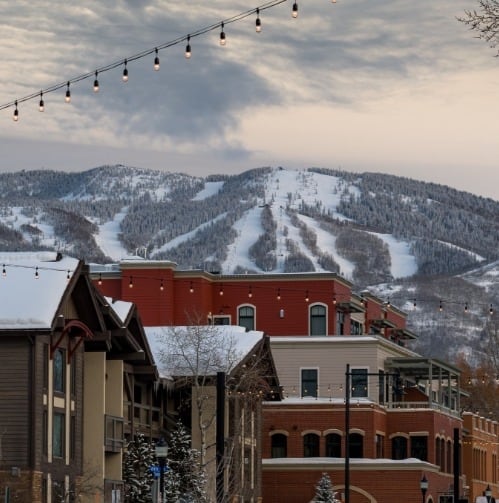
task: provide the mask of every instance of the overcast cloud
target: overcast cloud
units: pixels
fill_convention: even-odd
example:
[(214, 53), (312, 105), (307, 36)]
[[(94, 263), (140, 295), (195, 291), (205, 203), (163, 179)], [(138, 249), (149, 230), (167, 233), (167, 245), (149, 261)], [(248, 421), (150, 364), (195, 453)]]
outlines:
[[(64, 103), (65, 88), (45, 95), (45, 113), (38, 113), (38, 98), (19, 105), (20, 122), (11, 121), (13, 108), (0, 111), (0, 171), (38, 168), (80, 170), (115, 163), (194, 174), (233, 173), (266, 165), (302, 168), (317, 166), (355, 171), (377, 171), (446, 184), (499, 200), (498, 142), (499, 82), (496, 54), (455, 19), (465, 10), (475, 8), (475, 0), (354, 0), (298, 0), (299, 16), (295, 20), (291, 16), (292, 0), (261, 12), (263, 31), (255, 34), (255, 15), (225, 26), (227, 46), (218, 46), (219, 29), (192, 39), (192, 59), (184, 59), (185, 42), (160, 51), (161, 70), (152, 71), (154, 54), (128, 64), (129, 82), (121, 83), (122, 67), (99, 74), (100, 92), (92, 93), (93, 77), (71, 85), (72, 104)], [(12, 2), (0, 0), (0, 105), (182, 37), (263, 3), (234, 0), (181, 0), (83, 1), (74, 6), (67, 2), (45, 0)]]

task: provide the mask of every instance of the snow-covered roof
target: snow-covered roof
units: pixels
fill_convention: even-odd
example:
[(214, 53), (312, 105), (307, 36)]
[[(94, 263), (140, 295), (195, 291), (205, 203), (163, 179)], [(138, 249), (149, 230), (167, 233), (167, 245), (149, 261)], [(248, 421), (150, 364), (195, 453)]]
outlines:
[[(161, 376), (166, 378), (172, 376), (172, 369), (165, 368), (162, 356), (168, 349), (173, 333), (181, 334), (183, 332), (187, 333), (189, 330), (204, 329), (210, 330), (210, 334), (220, 340), (223, 347), (230, 347), (237, 360), (233, 362), (236, 366), (251, 350), (261, 340), (264, 335), (263, 331), (246, 331), (244, 327), (231, 325), (223, 326), (213, 326), (208, 326), (195, 327), (179, 326), (167, 326), (145, 327), (144, 328), (153, 357)], [(220, 372), (228, 369), (220, 368)]]
[(113, 310), (118, 316), (124, 325), (131, 311), (134, 306), (134, 304), (130, 302), (118, 300), (113, 300), (112, 298), (106, 297), (106, 299)]
[(51, 328), (56, 313), (68, 284), (68, 275), (72, 275), (79, 263), (77, 259), (58, 256), (53, 252), (0, 253), (0, 262), (2, 266), (2, 275), (0, 279), (0, 329), (47, 329)]

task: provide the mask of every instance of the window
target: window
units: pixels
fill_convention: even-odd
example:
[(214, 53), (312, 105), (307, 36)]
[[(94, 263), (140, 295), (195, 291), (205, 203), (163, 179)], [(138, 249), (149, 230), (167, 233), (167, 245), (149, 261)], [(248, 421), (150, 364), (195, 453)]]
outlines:
[(327, 326), (326, 307), (322, 305), (312, 305), (310, 308), (310, 335), (315, 336), (323, 335), (327, 335)]
[(65, 352), (62, 348), (58, 348), (54, 351), (53, 358), (53, 387), (55, 392), (59, 392), (63, 393), (65, 390)]
[(319, 435), (312, 433), (304, 435), (303, 440), (304, 457), (320, 457), (319, 446)]
[(385, 457), (384, 452), (384, 442), (385, 438), (384, 436), (380, 434), (376, 434), (376, 457), (379, 458), (383, 458)]
[(355, 320), (351, 320), (351, 325), (350, 334), (353, 335), (362, 335), (363, 333), (363, 326), (361, 322)]
[(363, 458), (363, 436), (359, 433), (350, 433), (349, 438), (349, 452), (351, 458)]
[(351, 369), (351, 396), (356, 398), (368, 396), (368, 382), (367, 369)]
[(53, 438), (52, 451), (53, 457), (58, 458), (63, 458), (64, 454), (64, 448), (65, 426), (65, 417), (64, 413), (59, 413), (55, 412), (53, 416)]
[(422, 461), (427, 461), (427, 436), (411, 436), (411, 457), (419, 459)]
[(335, 433), (331, 433), (326, 435), (325, 440), (325, 452), (327, 457), (341, 457), (341, 435)]
[(339, 311), (336, 315), (336, 333), (339, 335), (344, 335), (345, 316), (344, 312)]
[(392, 438), (392, 459), (396, 460), (407, 459), (407, 438), (401, 436), (397, 436)]
[(281, 433), (276, 433), (271, 436), (271, 458), (283, 458), (287, 457), (287, 436)]
[(228, 316), (213, 316), (212, 323), (214, 325), (230, 325), (230, 317)]
[(241, 306), (238, 311), (239, 326), (245, 327), (246, 331), (255, 330), (255, 309), (250, 306)]
[(310, 396), (311, 397), (317, 397), (318, 381), (318, 369), (301, 369), (301, 396), (304, 397)]
[(105, 418), (105, 448), (107, 452), (120, 452), (124, 444), (124, 422), (123, 418), (106, 415)]

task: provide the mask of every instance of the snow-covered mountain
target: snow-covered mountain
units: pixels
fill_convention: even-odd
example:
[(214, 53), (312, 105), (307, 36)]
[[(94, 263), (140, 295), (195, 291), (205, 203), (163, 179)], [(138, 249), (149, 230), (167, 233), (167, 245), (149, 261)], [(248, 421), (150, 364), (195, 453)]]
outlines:
[[(499, 307), (499, 202), (441, 186), (388, 175), (369, 173), (358, 174), (320, 169), (291, 170), (282, 168), (260, 168), (237, 175), (199, 177), (120, 166), (104, 166), (79, 173), (32, 171), (0, 174), (0, 247), (4, 250), (52, 249), (93, 262), (111, 262), (136, 254), (152, 258), (173, 260), (182, 268), (200, 268), (234, 274), (250, 272), (334, 271), (353, 282), (359, 290), (366, 288), (411, 312), (411, 322), (431, 333), (439, 333), (438, 340), (458, 338), (461, 331), (470, 332), (469, 324), (472, 319), (474, 340), (482, 338), (490, 303)], [(433, 354), (438, 348), (433, 335), (421, 343), (424, 350)], [(467, 317), (454, 323), (444, 317), (465, 308)]]

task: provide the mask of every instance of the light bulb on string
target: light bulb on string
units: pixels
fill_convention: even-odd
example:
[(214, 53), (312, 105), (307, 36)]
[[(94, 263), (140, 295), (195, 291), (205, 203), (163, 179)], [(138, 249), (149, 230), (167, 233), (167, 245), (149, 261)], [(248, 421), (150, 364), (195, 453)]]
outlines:
[(281, 299), (280, 287), (279, 289), (278, 287), (277, 291), (277, 295), (276, 297), (279, 302)]
[(491, 317), (494, 313), (493, 307), (491, 303), (490, 305), (489, 310), (489, 315), (491, 315)]
[(222, 21), (221, 26), (220, 38), (219, 42), (221, 46), (225, 46), (226, 44), (226, 35), (224, 31), (224, 24)]
[(468, 312), (468, 304), (469, 303), (465, 302), (464, 311), (465, 314), (469, 313)]
[(103, 274), (99, 273), (98, 285), (102, 285), (102, 275)]
[(256, 28), (256, 32), (259, 33), (261, 32), (262, 28), (262, 26), (261, 21), (259, 15), (259, 8), (257, 8), (256, 11), (257, 16), (255, 24)]
[(133, 278), (134, 277), (130, 276), (129, 283), (129, 287), (130, 289), (133, 288), (134, 284), (133, 286)]
[(44, 112), (44, 106), (43, 93), (44, 92), (40, 91), (39, 112)]
[(224, 295), (223, 287), (221, 286), (220, 285), (219, 295), (222, 296)]
[(252, 288), (250, 285), (248, 293), (248, 298), (252, 298), (253, 294), (252, 293)]
[(12, 117), (14, 122), (17, 122), (19, 119), (19, 113), (17, 103), (17, 99), (15, 102), (15, 109), (13, 113), (13, 117)]
[(293, 18), (297, 18), (298, 16), (298, 5), (296, 1), (295, 1), (292, 8), (292, 16)]
[(65, 101), (66, 103), (70, 103), (71, 101), (71, 94), (70, 87), (70, 83), (68, 80), (67, 85), (67, 87), (65, 95)]
[(158, 53), (158, 49), (156, 47), (155, 49), (155, 55), (153, 67), (155, 71), (158, 71), (160, 68), (160, 61)]
[(128, 73), (127, 64), (127, 59), (125, 59), (124, 62), (124, 66), (122, 78), (123, 82), (128, 82), (129, 77)]
[(190, 293), (193, 293), (194, 291), (193, 283), (191, 280), (190, 284), (190, 288), (189, 289)]
[(443, 303), (440, 299), (439, 306), (439, 312), (442, 312), (443, 310)]
[(6, 268), (4, 263), (3, 265), (2, 272), (2, 276), (5, 277), (6, 277)]
[(307, 289), (305, 296), (305, 302), (307, 302), (308, 304), (309, 300), (309, 293)]
[(96, 94), (99, 90), (98, 72), (98, 71), (95, 71), (95, 78), (93, 86), (93, 90)]
[(67, 276), (66, 278), (69, 283), (70, 279), (70, 270), (67, 271)]
[(416, 298), (414, 298), (413, 303), (413, 309), (416, 310), (417, 308), (417, 303)]
[(190, 59), (192, 54), (190, 42), (190, 35), (188, 35), (187, 38), (187, 44), (185, 50), (185, 57), (186, 59)]
[(161, 280), (160, 287), (160, 291), (163, 291), (164, 289), (164, 283), (162, 278)]
[(35, 271), (35, 279), (39, 279), (39, 275), (38, 266), (36, 266)]
[(330, 0), (333, 2), (331, 3), (336, 3), (336, 0)]

